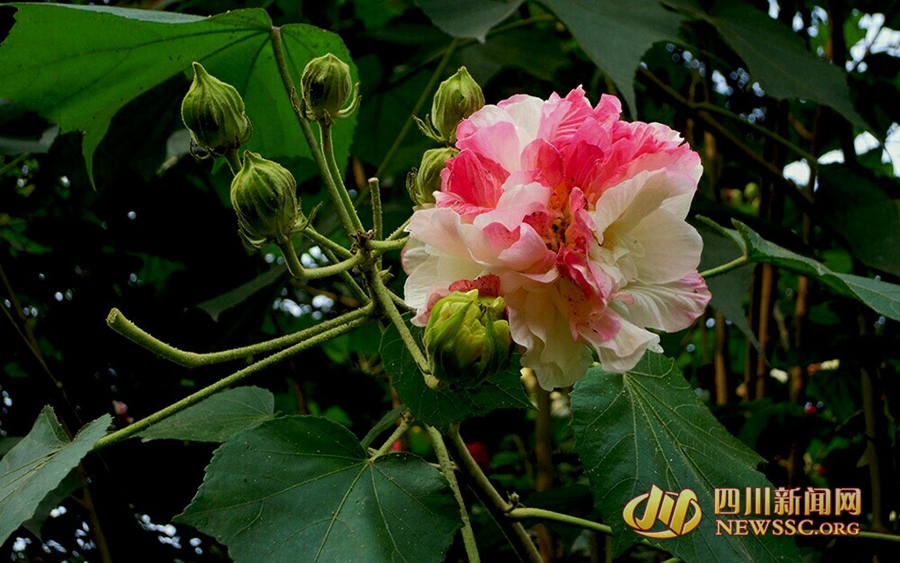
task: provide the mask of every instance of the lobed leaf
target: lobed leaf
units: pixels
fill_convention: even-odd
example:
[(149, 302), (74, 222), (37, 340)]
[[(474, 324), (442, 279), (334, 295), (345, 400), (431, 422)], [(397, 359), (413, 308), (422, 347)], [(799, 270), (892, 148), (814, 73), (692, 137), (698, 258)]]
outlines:
[(318, 417), (294, 416), (272, 420), (232, 437), (216, 450), (197, 495), (176, 521), (190, 525), (224, 543), (236, 563), (315, 561), (441, 561), (461, 523), (458, 507), (447, 482), (441, 473), (417, 456), (405, 453), (388, 454), (371, 460), (351, 432), (339, 424)]
[(571, 397), (574, 415), (572, 423), (576, 438), (575, 449), (583, 463), (597, 507), (615, 532), (616, 551), (620, 552), (642, 538), (626, 527), (621, 515), (626, 504), (639, 495), (649, 492), (653, 485), (676, 493), (688, 488), (696, 492), (703, 515), (698, 528), (682, 536), (659, 543), (666, 550), (686, 561), (798, 561), (800, 555), (790, 537), (716, 535), (714, 487), (772, 487), (756, 468), (764, 460), (729, 433), (698, 400), (693, 390), (671, 360), (661, 355), (648, 352), (634, 368), (623, 374), (611, 373), (595, 366), (577, 383)]
[(0, 459), (0, 543), (4, 542), (18, 527), (33, 516), (41, 501), (59, 485), (104, 434), (112, 419), (110, 415), (106, 414), (86, 425), (72, 441), (68, 440), (51, 407), (45, 405), (30, 432)]

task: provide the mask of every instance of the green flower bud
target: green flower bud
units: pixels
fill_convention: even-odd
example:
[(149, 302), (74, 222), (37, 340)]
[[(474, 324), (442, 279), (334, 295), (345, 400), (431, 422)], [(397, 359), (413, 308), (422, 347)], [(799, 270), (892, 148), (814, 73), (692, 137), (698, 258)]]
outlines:
[(456, 291), (438, 301), (433, 307), (430, 318), (425, 330), (424, 343), (431, 372), (438, 381), (465, 387), (477, 387), (490, 376), (506, 367), (509, 360), (512, 342), (509, 324), (505, 317), (505, 301), (500, 297), (489, 297), (479, 298), (477, 288), (464, 293)]
[(416, 205), (431, 204), (435, 203), (434, 191), (440, 191), (442, 182), (441, 173), (445, 169), (447, 160), (457, 155), (459, 151), (454, 148), (444, 147), (446, 148), (430, 149), (424, 153), (420, 166), (415, 175), (415, 181), (408, 186), (411, 198)]
[(200, 63), (193, 62), (194, 77), (191, 87), (183, 99), (181, 109), (183, 122), (190, 132), (193, 144), (215, 154), (222, 154), (230, 149), (238, 147), (249, 138), (251, 131), (250, 121), (245, 113), (244, 103), (240, 95), (234, 87), (210, 75)]
[(260, 248), (272, 240), (282, 240), (289, 237), (296, 222), (301, 218), (299, 203), (296, 196), (296, 182), (291, 173), (276, 162), (263, 158), (258, 154), (245, 150), (242, 168), (233, 178), (231, 186), (231, 202), (238, 216), (239, 232), (244, 243), (249, 247)]
[(433, 99), (431, 118), (432, 124), (442, 139), (447, 143), (453, 145), (456, 140), (456, 130), (458, 125), (463, 119), (467, 118), (485, 105), (484, 97), (481, 89), (465, 68), (461, 67), (454, 75), (441, 83)]
[(350, 97), (354, 89), (350, 72), (349, 66), (334, 55), (330, 53), (311, 60), (306, 66), (301, 77), (301, 84), (303, 108), (306, 118), (311, 120), (331, 122), (337, 116)]

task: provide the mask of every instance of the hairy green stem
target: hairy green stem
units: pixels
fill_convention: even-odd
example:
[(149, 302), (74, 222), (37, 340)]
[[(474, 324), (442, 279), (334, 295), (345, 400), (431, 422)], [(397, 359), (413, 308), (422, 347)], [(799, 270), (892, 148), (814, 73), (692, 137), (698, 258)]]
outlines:
[(455, 49), (458, 47), (461, 41), (459, 38), (454, 38), (445, 51), (443, 56), (408, 117), (391, 147), (376, 171), (375, 177), (381, 178), (387, 167), (398, 151), (414, 122), (414, 118), (422, 109), (438, 82)]
[(376, 452), (374, 452), (370, 458), (371, 461), (389, 452), (394, 443), (404, 434), (408, 431), (412, 418), (409, 416), (400, 416), (400, 422), (395, 430)]
[(535, 518), (560, 522), (599, 532), (604, 534), (611, 535), (614, 533), (610, 526), (566, 514), (538, 508), (519, 507), (511, 510), (507, 513), (507, 517), (514, 520), (519, 520)]
[(335, 206), (343, 228), (348, 235), (352, 235), (355, 231), (354, 226), (341, 201), (340, 195), (322, 151), (309, 123), (303, 115), (298, 97), (285, 59), (280, 27), (273, 26), (270, 31), (270, 37), (277, 66), (284, 86), (288, 94), (291, 104), (308, 146), (331, 198)]
[(442, 434), (434, 427), (426, 426), (443, 474), (448, 481), (460, 508), (460, 513), (463, 525), (461, 530), (464, 546), (470, 563), (478, 563), (480, 558), (466, 505), (461, 493)]
[(372, 194), (373, 218), (373, 228), (375, 240), (380, 241), (383, 236), (383, 215), (382, 204), (379, 181), (377, 177), (373, 177), (368, 180), (367, 186)]
[[(298, 231), (312, 242), (320, 247), (323, 251), (328, 250), (344, 259), (351, 257), (354, 253), (319, 232), (311, 225), (307, 225), (306, 227)], [(338, 260), (332, 260), (335, 262)]]
[(384, 252), (385, 251), (402, 249), (406, 244), (409, 238), (402, 238), (404, 239), (382, 241), (378, 240), (373, 240), (368, 242), (368, 247), (373, 250)]
[(356, 232), (365, 231), (344, 183), (342, 174), (338, 167), (334, 152), (332, 132), (332, 127), (330, 124), (319, 122), (319, 127), (322, 147), (325, 159), (332, 177), (333, 183), (336, 187), (340, 202), (348, 215), (353, 226)]
[(300, 262), (291, 240), (287, 239), (277, 242), (284, 256), (287, 267), (292, 276), (302, 281), (314, 279), (319, 279), (348, 271), (362, 263), (366, 257), (362, 253), (358, 253), (343, 261), (315, 268), (304, 268)]
[[(502, 497), (472, 457), (459, 432), (459, 423), (452, 423), (449, 429), (449, 437), (456, 451), (458, 460), (462, 462), (461, 468), (472, 478), (478, 487), (487, 498), (492, 506), (491, 512), (498, 512), (502, 515), (506, 515), (514, 510), (514, 506)], [(525, 529), (520, 523), (515, 521), (510, 523), (511, 527), (533, 563), (541, 563), (542, 559), (538, 550)]]
[(403, 236), (406, 232), (405, 230), (409, 224), (412, 218), (408, 218), (389, 236), (384, 241), (391, 241), (396, 240)]
[(750, 263), (750, 260), (745, 254), (727, 263), (704, 271), (698, 274), (703, 278), (708, 279), (722, 275)]
[(198, 353), (181, 350), (159, 340), (136, 325), (117, 309), (112, 309), (107, 318), (107, 324), (115, 331), (141, 346), (160, 356), (180, 365), (191, 368), (247, 358), (251, 356), (276, 350), (289, 346), (366, 317), (374, 310), (374, 306), (369, 305), (306, 329), (268, 341), (230, 350), (208, 353)]
[[(615, 533), (610, 526), (570, 515), (549, 510), (537, 508), (519, 507), (506, 512), (506, 516), (512, 520), (537, 519), (549, 520), (572, 525), (611, 536)], [(653, 544), (647, 540), (642, 540), (639, 543), (660, 551), (666, 551), (658, 545)], [(674, 563), (681, 560), (677, 558), (669, 560)]]
[(218, 392), (243, 379), (291, 356), (369, 323), (371, 319), (363, 317), (348, 322), (344, 322), (330, 330), (321, 332), (290, 347), (265, 358), (218, 381), (161, 410), (122, 429), (106, 435), (95, 444), (93, 451), (100, 450), (129, 438), (145, 430), (153, 425), (198, 403)]
[(391, 293), (385, 285), (380, 272), (374, 271), (370, 277), (370, 283), (374, 292), (374, 297), (378, 300), (379, 304), (396, 327), (401, 338), (404, 344), (412, 356), (417, 366), (426, 378), (433, 377), (430, 373), (427, 361), (422, 351), (410, 331), (391, 297)]

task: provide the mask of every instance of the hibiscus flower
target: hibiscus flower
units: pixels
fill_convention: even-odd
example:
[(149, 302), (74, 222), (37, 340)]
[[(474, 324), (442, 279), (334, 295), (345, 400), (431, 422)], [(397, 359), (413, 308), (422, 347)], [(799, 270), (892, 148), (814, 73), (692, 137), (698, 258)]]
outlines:
[(544, 389), (570, 385), (586, 373), (596, 355), (604, 369), (621, 373), (633, 367), (646, 350), (661, 351), (658, 335), (646, 329), (676, 331), (688, 327), (702, 312), (711, 296), (697, 271), (702, 245), (700, 235), (685, 220), (702, 170), (699, 157), (676, 132), (661, 124), (621, 121), (619, 99), (605, 94), (594, 108), (580, 87), (563, 98), (554, 93), (547, 101), (521, 94), (479, 110), (458, 125), (456, 146), (460, 153), (448, 161), (433, 206), (415, 211), (408, 228), (410, 238), (402, 256), (406, 272), (405, 301), (418, 312), (413, 323), (424, 327), (435, 302), (452, 291), (476, 288), (484, 295), (502, 296), (507, 304), (512, 338), (523, 351), (522, 365), (532, 368)]

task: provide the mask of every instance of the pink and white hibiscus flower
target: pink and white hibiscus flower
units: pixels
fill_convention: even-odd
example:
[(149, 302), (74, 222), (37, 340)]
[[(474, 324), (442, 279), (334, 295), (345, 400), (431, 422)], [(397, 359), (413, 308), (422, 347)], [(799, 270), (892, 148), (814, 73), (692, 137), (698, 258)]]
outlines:
[(460, 123), (457, 132), (458, 155), (448, 161), (434, 207), (416, 210), (408, 228), (411, 237), (403, 253), (403, 267), (409, 275), (405, 287), (405, 301), (419, 313), (412, 322), (424, 326), (435, 302), (452, 291), (476, 288), (487, 294), (502, 296), (507, 302), (512, 338), (523, 350), (522, 365), (532, 368), (544, 389), (570, 385), (584, 374), (593, 361), (592, 348), (604, 369), (621, 372), (633, 367), (646, 350), (660, 351), (659, 336), (646, 328), (673, 332), (688, 327), (702, 312), (711, 296), (697, 271), (702, 245), (700, 235), (685, 221), (702, 169), (698, 155), (685, 144), (678, 133), (661, 124), (620, 121), (620, 101), (606, 94), (594, 108), (580, 87), (562, 98), (554, 93), (548, 101), (520, 94), (494, 105), (487, 105)]

